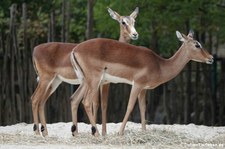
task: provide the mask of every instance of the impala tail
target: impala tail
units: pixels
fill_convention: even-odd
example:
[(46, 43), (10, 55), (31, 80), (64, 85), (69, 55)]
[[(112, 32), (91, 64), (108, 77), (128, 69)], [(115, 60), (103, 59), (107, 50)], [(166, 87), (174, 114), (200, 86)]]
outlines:
[(71, 52), (70, 59), (73, 67), (78, 79), (80, 82), (81, 84), (82, 82), (82, 81), (84, 77), (83, 71), (82, 70), (79, 64), (76, 59), (75, 54), (74, 52)]
[(38, 83), (39, 81), (39, 76), (38, 72), (34, 58), (32, 58), (33, 66), (37, 76), (36, 80), (37, 80)]

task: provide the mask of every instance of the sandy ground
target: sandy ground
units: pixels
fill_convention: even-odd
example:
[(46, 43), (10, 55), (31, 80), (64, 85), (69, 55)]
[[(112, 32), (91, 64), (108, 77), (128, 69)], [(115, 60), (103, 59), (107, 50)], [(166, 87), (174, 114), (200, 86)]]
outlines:
[[(197, 149), (202, 148), (225, 148), (225, 127), (216, 127), (198, 126), (193, 124), (185, 125), (147, 125), (147, 131), (141, 131), (141, 124), (131, 123), (133, 122), (128, 122), (123, 136), (119, 136), (117, 133), (121, 124), (109, 123), (107, 125), (108, 135), (104, 137), (102, 136), (96, 138), (91, 135), (91, 126), (88, 124), (80, 123), (78, 124), (79, 134), (73, 138), (70, 131), (72, 123), (61, 123), (49, 124), (47, 125), (49, 134), (49, 136), (44, 138), (44, 137), (34, 135), (33, 130), (33, 124), (20, 123), (15, 125), (0, 127), (0, 149), (9, 149), (13, 148), (20, 149), (66, 149), (70, 148), (87, 149), (99, 148), (102, 149), (109, 149), (113, 148), (117, 149), (119, 148), (123, 149), (128, 148), (130, 149), (135, 148), (143, 149), (154, 148), (179, 148), (184, 149), (188, 148), (193, 148)], [(98, 125), (98, 130), (99, 128), (101, 134), (101, 125)]]

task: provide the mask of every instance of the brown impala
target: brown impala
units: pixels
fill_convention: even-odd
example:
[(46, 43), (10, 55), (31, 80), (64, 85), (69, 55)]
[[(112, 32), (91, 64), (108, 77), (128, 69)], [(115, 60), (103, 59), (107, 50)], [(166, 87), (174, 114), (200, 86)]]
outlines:
[[(40, 117), (42, 135), (44, 136), (48, 135), (44, 111), (45, 104), (48, 98), (57, 88), (62, 82), (66, 82), (70, 84), (79, 84), (79, 80), (78, 80), (70, 61), (70, 54), (72, 50), (77, 44), (67, 43), (53, 42), (49, 42), (51, 43), (46, 43), (39, 45), (34, 48), (33, 55), (33, 64), (38, 76), (38, 85), (36, 89), (31, 98), (32, 100), (32, 109), (33, 113), (34, 125), (33, 129), (35, 132), (35, 134), (40, 134), (39, 127), (39, 119)], [(139, 37), (134, 27), (135, 23), (135, 19), (139, 11), (138, 6), (131, 14), (130, 16), (121, 16), (116, 12), (108, 8), (108, 13), (109, 11), (111, 17), (119, 22), (120, 26), (120, 36), (119, 41), (124, 42), (128, 42), (132, 39), (135, 40)], [(103, 120), (102, 135), (106, 134), (106, 109), (107, 105), (108, 85), (103, 89), (102, 98), (103, 96), (102, 102), (103, 108), (102, 112)], [(94, 113), (97, 113), (98, 103), (98, 99), (95, 99), (93, 102)], [(76, 127), (72, 127), (73, 134), (77, 131)]]
[[(177, 31), (175, 32), (179, 40), (183, 42), (183, 43), (177, 52), (169, 59), (165, 59), (157, 55), (151, 50), (144, 47), (140, 47), (108, 39), (94, 39), (83, 42), (77, 46), (76, 46), (71, 54), (71, 61), (78, 76), (82, 82), (74, 96), (74, 99), (71, 103), (73, 107), (77, 107), (83, 96), (84, 98), (83, 104), (92, 126), (92, 135), (98, 136), (98, 132), (94, 118), (91, 109), (92, 102), (98, 95), (99, 86), (105, 82), (120, 83), (126, 83), (132, 85), (132, 87), (126, 113), (121, 126), (119, 133), (124, 134), (124, 129), (138, 96), (143, 89), (152, 89), (176, 77), (179, 73), (190, 60), (211, 64), (213, 63), (213, 56), (208, 53), (201, 45), (199, 42), (193, 39), (193, 32), (189, 32), (187, 36)], [(145, 120), (144, 114), (146, 107), (145, 101), (141, 101), (140, 103), (141, 118)]]

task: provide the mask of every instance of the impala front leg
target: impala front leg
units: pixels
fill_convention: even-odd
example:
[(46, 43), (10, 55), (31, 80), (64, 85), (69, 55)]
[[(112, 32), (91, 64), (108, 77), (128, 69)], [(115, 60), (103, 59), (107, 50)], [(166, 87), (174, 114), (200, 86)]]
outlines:
[(121, 126), (120, 129), (119, 134), (122, 135), (124, 134), (124, 130), (130, 114), (132, 111), (136, 102), (138, 96), (141, 90), (141, 88), (137, 85), (134, 84), (132, 87), (130, 95), (128, 104), (126, 113)]
[(141, 118), (142, 129), (143, 131), (146, 130), (146, 122), (145, 118), (146, 106), (146, 91), (148, 90), (144, 89), (140, 92), (140, 93), (138, 97), (139, 106)]
[(97, 119), (98, 114), (99, 102), (99, 98), (95, 98), (94, 100), (93, 98), (93, 113), (95, 120), (96, 124), (97, 122), (98, 117)]
[(104, 137), (107, 133), (106, 129), (107, 117), (107, 108), (108, 98), (109, 88), (110, 84), (105, 84), (102, 86), (101, 95), (101, 101), (102, 117), (102, 134)]

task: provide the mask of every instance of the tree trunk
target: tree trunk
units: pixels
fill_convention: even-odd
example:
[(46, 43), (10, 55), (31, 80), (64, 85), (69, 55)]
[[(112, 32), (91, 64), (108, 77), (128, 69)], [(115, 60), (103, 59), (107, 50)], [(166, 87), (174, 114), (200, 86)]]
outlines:
[(52, 10), (50, 16), (50, 20), (49, 25), (48, 29), (49, 27), (48, 34), (48, 42), (52, 42), (55, 41), (55, 12), (56, 11)]
[(63, 0), (62, 3), (62, 25), (61, 36), (62, 34), (61, 41), (64, 42), (65, 42), (65, 34), (66, 26), (65, 28), (66, 21), (66, 17), (65, 13), (66, 9), (65, 6), (66, 8), (66, 0)]
[(224, 114), (225, 108), (225, 94), (224, 96), (225, 90), (225, 76), (224, 78), (225, 74), (225, 59), (222, 59), (221, 62), (221, 72), (220, 83), (219, 87), (220, 85), (219, 96), (220, 94), (219, 99), (219, 123), (221, 126), (225, 125), (225, 118)]
[[(23, 72), (25, 72), (23, 77), (24, 79), (23, 84), (20, 85), (24, 88), (23, 92), (24, 96), (22, 98), (22, 104), (21, 106), (22, 110), (23, 110), (21, 115), (22, 115), (21, 119), (22, 121), (26, 121), (26, 118), (29, 113), (29, 109), (27, 107), (27, 100), (29, 93), (28, 95), (28, 91), (29, 85), (28, 87), (29, 69), (29, 65), (32, 65), (31, 60), (30, 62), (31, 56), (29, 54), (27, 38), (27, 8), (26, 3), (23, 3), (22, 15), (23, 23), (23, 55)], [(25, 84), (26, 84), (26, 86), (22, 85)]]
[(15, 58), (17, 50), (16, 35), (16, 26), (15, 28), (16, 20), (16, 4), (12, 4), (12, 6), (10, 8), (10, 42), (10, 50), (9, 50), (11, 54), (10, 55), (10, 73), (11, 71), (10, 80), (10, 91), (11, 91), (9, 95), (9, 99), (5, 99), (9, 102), (10, 102), (8, 106), (11, 108), (9, 108), (10, 112), (9, 117), (9, 121), (10, 123), (14, 123), (15, 121), (16, 112), (15, 110), (16, 106), (15, 85), (15, 69), (16, 60)]
[(87, 11), (87, 26), (86, 35), (86, 39), (90, 39), (93, 38), (93, 12), (94, 0), (88, 0), (87, 7), (88, 8)]

